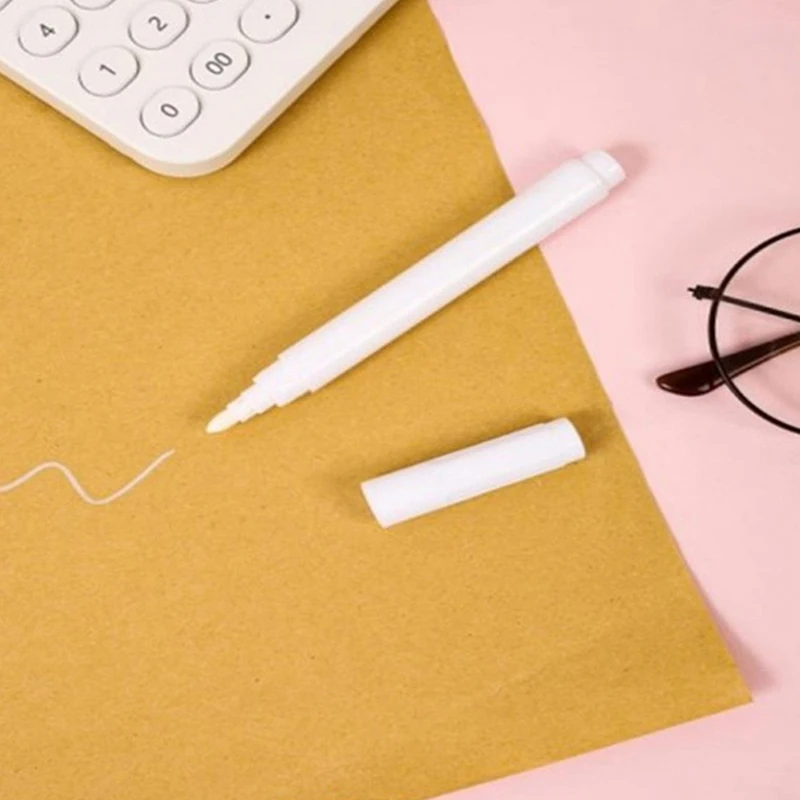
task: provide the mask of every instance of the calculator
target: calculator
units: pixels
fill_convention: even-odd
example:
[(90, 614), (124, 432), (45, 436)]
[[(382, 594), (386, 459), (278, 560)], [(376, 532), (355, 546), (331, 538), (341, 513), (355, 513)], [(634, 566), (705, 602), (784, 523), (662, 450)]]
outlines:
[(230, 163), (398, 0), (0, 0), (0, 73), (24, 87), (147, 169), (169, 176), (190, 177), (210, 173)]

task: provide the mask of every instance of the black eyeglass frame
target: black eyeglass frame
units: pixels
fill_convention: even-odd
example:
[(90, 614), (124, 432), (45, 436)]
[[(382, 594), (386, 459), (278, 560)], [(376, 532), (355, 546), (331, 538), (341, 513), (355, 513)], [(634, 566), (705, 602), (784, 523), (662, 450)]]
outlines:
[(765, 411), (748, 398), (738, 387), (729, 373), (724, 362), (719, 346), (716, 331), (720, 305), (727, 289), (743, 268), (754, 258), (769, 247), (793, 236), (800, 235), (800, 226), (778, 234), (762, 242), (753, 248), (738, 261), (724, 277), (718, 288), (709, 313), (708, 326), (708, 338), (711, 355), (721, 376), (728, 388), (739, 401), (751, 411), (764, 420), (783, 429), (796, 434), (800, 434), (800, 426), (793, 425)]

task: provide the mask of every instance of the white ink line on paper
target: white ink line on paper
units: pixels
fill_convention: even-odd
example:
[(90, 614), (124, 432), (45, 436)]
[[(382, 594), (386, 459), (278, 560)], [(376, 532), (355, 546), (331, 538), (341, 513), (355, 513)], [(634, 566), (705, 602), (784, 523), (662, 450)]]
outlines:
[(98, 506), (108, 505), (119, 499), (128, 493), (143, 481), (177, 451), (171, 450), (162, 454), (149, 465), (146, 469), (125, 485), (114, 493), (103, 498), (96, 498), (92, 496), (83, 488), (69, 468), (58, 462), (46, 462), (37, 466), (18, 478), (6, 484), (0, 484), (0, 494), (8, 493), (18, 488), (42, 472), (49, 470), (55, 470), (61, 473), (81, 499), (89, 505)]

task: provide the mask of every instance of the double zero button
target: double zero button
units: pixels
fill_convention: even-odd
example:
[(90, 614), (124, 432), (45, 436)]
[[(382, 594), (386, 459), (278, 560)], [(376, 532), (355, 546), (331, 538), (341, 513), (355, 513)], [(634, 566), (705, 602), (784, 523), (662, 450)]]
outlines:
[(236, 41), (228, 40), (214, 42), (205, 47), (196, 57), (192, 63), (190, 71), (193, 79), (199, 86), (211, 90), (219, 90), (229, 87), (246, 72), (250, 64), (250, 58), (246, 49)]

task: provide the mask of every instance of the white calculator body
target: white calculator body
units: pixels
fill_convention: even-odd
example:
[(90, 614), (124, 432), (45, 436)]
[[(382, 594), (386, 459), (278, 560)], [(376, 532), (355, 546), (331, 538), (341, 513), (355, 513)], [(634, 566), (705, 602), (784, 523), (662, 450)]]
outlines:
[(0, 0), (0, 71), (148, 169), (167, 175), (190, 177), (213, 172), (233, 160), (398, 0)]

